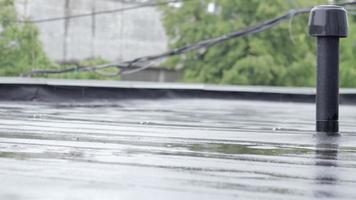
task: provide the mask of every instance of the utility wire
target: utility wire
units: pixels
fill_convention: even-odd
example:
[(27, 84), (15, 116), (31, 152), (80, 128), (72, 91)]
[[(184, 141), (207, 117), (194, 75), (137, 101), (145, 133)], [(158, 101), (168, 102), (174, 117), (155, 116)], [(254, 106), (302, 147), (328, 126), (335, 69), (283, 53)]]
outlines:
[[(280, 16), (260, 23), (256, 25), (250, 26), (240, 31), (234, 32), (221, 36), (201, 41), (194, 44), (190, 44), (183, 47), (172, 50), (165, 53), (151, 56), (142, 57), (127, 61), (118, 63), (112, 63), (103, 65), (93, 66), (76, 66), (62, 69), (58, 70), (32, 70), (27, 76), (35, 75), (48, 74), (55, 74), (72, 72), (81, 71), (89, 71), (96, 72), (103, 69), (115, 67), (121, 70), (117, 73), (112, 75), (121, 75), (127, 73), (133, 73), (141, 71), (149, 67), (148, 66), (147, 63), (158, 60), (168, 57), (180, 55), (200, 49), (207, 49), (218, 44), (220, 44), (228, 40), (253, 34), (261, 32), (271, 28), (293, 17), (300, 16), (298, 15), (309, 13), (312, 8), (303, 8), (301, 9), (293, 9)], [(356, 1), (346, 3), (338, 4), (336, 5), (343, 6), (356, 5)], [(129, 70), (129, 68), (136, 65), (136, 69)]]
[(150, 7), (155, 7), (169, 4), (174, 3), (178, 3), (188, 1), (192, 1), (190, 0), (169, 0), (167, 1), (155, 3), (146, 3), (135, 6), (132, 6), (123, 8), (108, 10), (99, 11), (95, 12), (85, 13), (60, 17), (46, 18), (42, 19), (26, 20), (17, 20), (18, 23), (43, 23), (57, 21), (72, 19), (87, 17), (90, 17), (94, 15), (100, 15), (118, 13), (133, 10)]

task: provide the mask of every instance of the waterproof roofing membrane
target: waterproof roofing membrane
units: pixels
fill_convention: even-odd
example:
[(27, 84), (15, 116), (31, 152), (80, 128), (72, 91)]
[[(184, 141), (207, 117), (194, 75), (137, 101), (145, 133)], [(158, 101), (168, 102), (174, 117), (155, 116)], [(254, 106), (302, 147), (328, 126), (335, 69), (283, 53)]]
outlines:
[[(343, 104), (340, 108), (340, 124), (341, 136), (329, 136), (323, 133), (315, 133), (315, 104), (302, 102), (253, 100), (235, 98), (181, 97), (149, 98), (100, 99), (88, 101), (70, 99), (66, 101), (62, 99), (49, 101), (34, 99), (30, 101), (3, 99), (0, 103), (0, 199), (178, 199), (326, 199), (356, 199), (356, 106)], [(11, 92), (13, 88), (3, 85), (0, 90)], [(16, 91), (27, 90), (17, 84)]]

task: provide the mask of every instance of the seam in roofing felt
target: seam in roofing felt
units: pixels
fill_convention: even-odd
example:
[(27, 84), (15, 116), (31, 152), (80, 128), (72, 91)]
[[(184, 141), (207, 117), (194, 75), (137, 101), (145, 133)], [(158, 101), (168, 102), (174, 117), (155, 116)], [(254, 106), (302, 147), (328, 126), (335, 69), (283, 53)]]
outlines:
[[(0, 79), (0, 92), (4, 92), (0, 96), (0, 100), (27, 100), (54, 101), (60, 97), (61, 100), (85, 100), (86, 97), (90, 100), (110, 99), (135, 98), (178, 98), (182, 97), (187, 98), (222, 98), (251, 100), (274, 101), (303, 102), (314, 102), (315, 88), (278, 87), (264, 86), (240, 86), (204, 84), (170, 83), (138, 82), (116, 81), (80, 80), (46, 79), (42, 78), (14, 78), (4, 77)], [(341, 89), (340, 101), (344, 104), (356, 104), (356, 89)], [(83, 89), (85, 94), (80, 97), (66, 94), (69, 89)], [(32, 90), (36, 91), (36, 99), (22, 98), (29, 94)], [(98, 95), (89, 92), (100, 92)], [(62, 89), (67, 89), (67, 91), (59, 91)], [(45, 97), (41, 93), (46, 92)], [(125, 96), (126, 93), (130, 93), (129, 95)]]

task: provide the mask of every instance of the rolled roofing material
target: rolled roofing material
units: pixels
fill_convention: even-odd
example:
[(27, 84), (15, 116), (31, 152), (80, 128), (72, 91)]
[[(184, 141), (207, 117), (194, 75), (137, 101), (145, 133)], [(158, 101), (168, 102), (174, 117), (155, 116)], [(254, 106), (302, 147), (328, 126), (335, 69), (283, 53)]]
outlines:
[(294, 199), (299, 200), (320, 198), (335, 199), (356, 199), (356, 148), (355, 120), (356, 106), (341, 106), (341, 137), (332, 137), (314, 132), (314, 104), (214, 99), (184, 99), (166, 98), (164, 99), (139, 99), (87, 102), (0, 102), (0, 199), (13, 199), (24, 200), (31, 199), (42, 200), (133, 199), (177, 200), (186, 199), (222, 200), (243, 199)]

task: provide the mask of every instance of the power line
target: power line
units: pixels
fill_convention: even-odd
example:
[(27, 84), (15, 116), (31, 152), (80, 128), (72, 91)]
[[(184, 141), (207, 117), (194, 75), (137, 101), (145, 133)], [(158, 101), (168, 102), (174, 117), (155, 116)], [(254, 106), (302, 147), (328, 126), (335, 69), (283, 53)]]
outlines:
[[(138, 58), (128, 61), (117, 63), (112, 63), (103, 65), (95, 66), (76, 66), (62, 69), (58, 70), (32, 70), (29, 76), (33, 75), (50, 74), (55, 74), (72, 72), (81, 71), (88, 71), (97, 72), (104, 69), (109, 68), (115, 67), (121, 70), (120, 72), (110, 75), (121, 75), (127, 73), (132, 73), (139, 72), (151, 66), (146, 63), (158, 60), (168, 57), (180, 55), (200, 49), (207, 49), (218, 44), (220, 44), (228, 40), (253, 34), (261, 32), (276, 26), (282, 22), (290, 19), (299, 15), (309, 13), (312, 8), (304, 8), (300, 9), (293, 9), (278, 17), (259, 23), (259, 24), (247, 27), (244, 30), (230, 33), (222, 36), (205, 40), (179, 48), (160, 54), (151, 56), (147, 56)], [(336, 4), (342, 6), (356, 5), (356, 2), (347, 2), (349, 3)], [(136, 69), (132, 70), (128, 69), (133, 66), (136, 66)]]
[(95, 15), (100, 15), (118, 13), (133, 10), (144, 8), (161, 6), (173, 3), (178, 3), (188, 1), (192, 1), (190, 0), (169, 0), (167, 1), (155, 3), (146, 3), (135, 6), (134, 6), (123, 8), (108, 10), (99, 11), (95, 12), (85, 13), (74, 15), (58, 17), (40, 19), (28, 20), (19, 20), (16, 22), (21, 23), (43, 23), (57, 21), (72, 19), (87, 17), (89, 17)]

